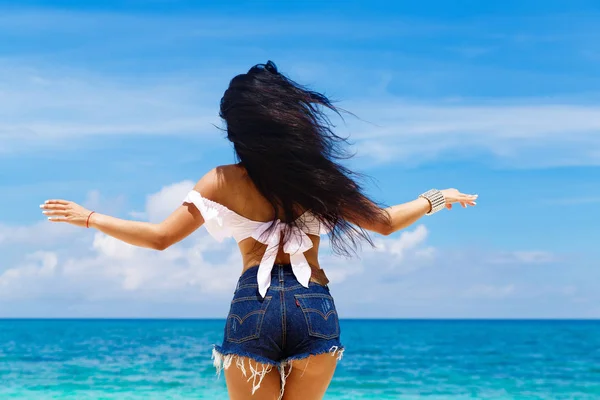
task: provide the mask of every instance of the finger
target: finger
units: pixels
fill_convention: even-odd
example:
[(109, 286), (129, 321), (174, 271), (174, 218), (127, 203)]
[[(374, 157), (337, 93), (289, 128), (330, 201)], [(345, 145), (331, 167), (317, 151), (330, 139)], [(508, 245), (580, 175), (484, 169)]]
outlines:
[(452, 208), (452, 204), (447, 204), (446, 207), (447, 209), (451, 210)]
[(43, 214), (49, 216), (67, 216), (67, 212), (64, 210), (54, 210), (52, 211), (43, 211)]
[(70, 202), (66, 200), (58, 199), (50, 199), (52, 200), (47, 200), (46, 199), (45, 204), (59, 204), (66, 205), (70, 204)]
[(465, 202), (460, 202), (461, 206), (464, 208), (468, 207), (467, 206)]
[(66, 217), (50, 217), (47, 219), (51, 222), (68, 222)]
[(67, 209), (68, 206), (67, 205), (59, 204), (43, 204), (39, 206), (41, 207), (40, 208), (47, 210), (63, 210)]

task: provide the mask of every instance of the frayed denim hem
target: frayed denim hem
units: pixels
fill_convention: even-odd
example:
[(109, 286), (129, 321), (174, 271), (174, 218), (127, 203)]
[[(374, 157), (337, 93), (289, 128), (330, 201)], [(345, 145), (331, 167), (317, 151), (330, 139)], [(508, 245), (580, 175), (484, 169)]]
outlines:
[[(217, 371), (218, 377), (223, 369), (228, 369), (235, 359), (235, 366), (240, 369), (244, 377), (248, 377), (248, 382), (252, 381), (252, 394), (254, 394), (261, 384), (265, 376), (272, 371), (273, 367), (277, 367), (279, 364), (266, 358), (246, 353), (234, 353), (224, 354), (218, 346), (214, 346), (212, 354), (213, 364)], [(244, 358), (248, 358), (249, 373), (247, 370), (244, 362)], [(253, 366), (251, 361), (255, 361), (257, 363)]]
[(328, 353), (337, 358), (338, 362), (343, 358), (343, 354), (345, 350), (344, 347), (338, 346), (332, 346), (329, 350), (325, 350), (312, 352), (302, 353), (288, 358), (280, 363), (284, 365), (296, 360), (301, 360), (307, 358), (311, 356), (315, 356)]
[[(243, 377), (248, 377), (247, 381), (252, 383), (252, 396), (258, 390), (265, 376), (272, 371), (274, 367), (278, 368), (281, 378), (281, 390), (279, 398), (281, 400), (283, 397), (286, 381), (292, 370), (292, 362), (314, 356), (329, 353), (339, 361), (341, 360), (345, 349), (340, 346), (333, 346), (328, 350), (303, 353), (293, 356), (279, 362), (274, 361), (267, 358), (248, 353), (240, 352), (223, 352), (221, 347), (215, 345), (212, 352), (213, 363), (219, 376), (222, 370), (230, 368), (235, 359), (235, 366), (241, 370)], [(243, 359), (248, 358), (248, 370)], [(253, 366), (251, 360), (257, 363)]]

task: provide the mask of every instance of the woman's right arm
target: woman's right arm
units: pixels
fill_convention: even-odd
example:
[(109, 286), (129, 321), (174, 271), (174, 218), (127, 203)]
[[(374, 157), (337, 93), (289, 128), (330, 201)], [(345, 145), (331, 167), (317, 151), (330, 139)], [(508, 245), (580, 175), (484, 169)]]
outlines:
[[(373, 222), (364, 220), (350, 221), (364, 229), (384, 235), (388, 235), (411, 225), (428, 213), (431, 209), (431, 203), (425, 198), (420, 197), (415, 200), (390, 207), (381, 210), (381, 212), (386, 214), (385, 222)], [(455, 189), (446, 189), (441, 191), (444, 196), (446, 204), (446, 208), (451, 209), (453, 203), (459, 203), (464, 207), (476, 205), (475, 201), (478, 195), (469, 195), (461, 193)]]
[[(191, 204), (183, 204), (177, 207), (166, 219), (159, 223), (126, 220), (93, 212), (74, 202), (60, 199), (48, 200), (40, 207), (51, 222), (64, 222), (83, 227), (94, 228), (106, 234), (131, 245), (159, 250), (163, 250), (187, 237), (204, 223), (204, 218), (196, 207)], [(218, 179), (217, 169), (213, 169), (202, 178), (193, 189), (204, 194), (212, 195), (220, 190)]]

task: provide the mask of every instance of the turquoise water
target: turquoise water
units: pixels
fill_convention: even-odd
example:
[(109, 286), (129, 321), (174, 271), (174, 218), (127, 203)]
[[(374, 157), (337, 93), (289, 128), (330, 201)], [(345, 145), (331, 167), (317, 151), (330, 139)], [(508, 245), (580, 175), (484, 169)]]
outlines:
[[(342, 339), (347, 349), (325, 399), (408, 399), (417, 398), (440, 399), (482, 398), (531, 399), (552, 398), (600, 399), (600, 321), (390, 321), (342, 320)], [(227, 399), (224, 380), (216, 378), (210, 359), (211, 345), (221, 340), (223, 322), (210, 320), (0, 320), (0, 399)]]

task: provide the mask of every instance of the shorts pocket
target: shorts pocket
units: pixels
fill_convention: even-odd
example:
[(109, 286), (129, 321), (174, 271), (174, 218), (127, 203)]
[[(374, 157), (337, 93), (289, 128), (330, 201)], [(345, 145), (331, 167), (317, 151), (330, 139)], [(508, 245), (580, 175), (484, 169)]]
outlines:
[(261, 300), (258, 296), (249, 296), (236, 298), (232, 302), (226, 325), (227, 341), (237, 343), (259, 338), (265, 312), (270, 302), (272, 297), (268, 296)]
[(325, 339), (333, 339), (339, 337), (340, 333), (338, 316), (332, 296), (325, 294), (314, 294), (295, 295), (296, 300), (303, 312), (308, 326), (309, 335)]
[(239, 286), (242, 286), (250, 284), (257, 284), (257, 278), (256, 274), (250, 274), (252, 275), (243, 276), (239, 277), (237, 285)]

